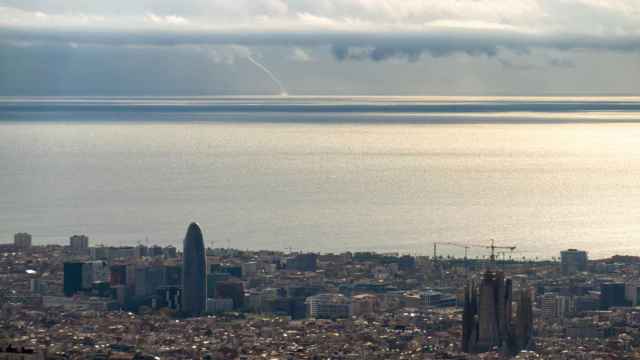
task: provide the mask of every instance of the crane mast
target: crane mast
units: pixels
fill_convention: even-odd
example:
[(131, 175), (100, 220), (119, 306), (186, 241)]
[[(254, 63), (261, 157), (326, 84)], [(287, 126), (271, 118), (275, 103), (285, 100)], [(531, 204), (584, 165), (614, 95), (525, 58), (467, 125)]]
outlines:
[(433, 257), (435, 262), (437, 259), (437, 245), (446, 245), (464, 248), (464, 258), (466, 263), (468, 253), (468, 249), (472, 247), (475, 248), (482, 248), (490, 250), (490, 263), (491, 267), (495, 267), (496, 257), (496, 249), (501, 249), (508, 250), (512, 252), (516, 249), (516, 246), (499, 246), (495, 245), (494, 239), (490, 239), (490, 245), (470, 244), (464, 244), (452, 242), (433, 242)]

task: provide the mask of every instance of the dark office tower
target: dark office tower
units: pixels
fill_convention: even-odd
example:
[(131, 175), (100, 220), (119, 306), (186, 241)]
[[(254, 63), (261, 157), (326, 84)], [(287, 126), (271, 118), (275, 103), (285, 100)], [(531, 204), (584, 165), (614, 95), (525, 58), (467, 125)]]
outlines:
[(112, 286), (121, 285), (128, 285), (127, 280), (127, 265), (117, 264), (115, 265), (111, 265), (110, 270), (110, 282)]
[(64, 273), (63, 278), (63, 288), (65, 296), (71, 296), (83, 289), (82, 288), (82, 282), (83, 276), (82, 272), (83, 268), (83, 262), (65, 262), (63, 269)]
[(600, 306), (600, 310), (607, 310), (611, 307), (628, 306), (625, 297), (625, 283), (606, 283), (601, 285)]
[(188, 228), (183, 245), (183, 259), (182, 282), (183, 289), (182, 294), (182, 312), (189, 316), (199, 316), (205, 312), (206, 300), (206, 266), (203, 237), (200, 227), (195, 223), (191, 223)]

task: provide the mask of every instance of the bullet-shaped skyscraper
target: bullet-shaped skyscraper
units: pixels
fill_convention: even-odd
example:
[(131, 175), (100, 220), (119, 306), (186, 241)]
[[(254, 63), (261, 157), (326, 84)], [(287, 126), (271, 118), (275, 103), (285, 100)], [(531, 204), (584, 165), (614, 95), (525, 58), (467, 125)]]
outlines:
[(197, 223), (191, 223), (188, 228), (183, 245), (183, 261), (182, 282), (183, 286), (182, 297), (182, 311), (185, 315), (192, 316), (197, 316), (201, 315), (205, 312), (206, 300), (206, 263), (203, 237), (201, 229)]

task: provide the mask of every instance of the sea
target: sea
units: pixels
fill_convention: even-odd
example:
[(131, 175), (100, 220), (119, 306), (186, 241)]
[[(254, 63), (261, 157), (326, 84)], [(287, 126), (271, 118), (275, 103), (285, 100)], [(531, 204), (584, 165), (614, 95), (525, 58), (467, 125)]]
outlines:
[(467, 244), (471, 258), (488, 256), (487, 244), (517, 247), (508, 257), (551, 259), (567, 248), (586, 249), (592, 259), (620, 254), (640, 256), (640, 97), (330, 97), (280, 96), (262, 97), (0, 97), (0, 242), (11, 242), (15, 232), (30, 232), (35, 244), (65, 244), (72, 234), (87, 234), (92, 245), (169, 244), (180, 247), (188, 224), (194, 220), (202, 226), (207, 246), (239, 249), (330, 252), (372, 251), (431, 256), (434, 242), (459, 244), (438, 246), (439, 255), (461, 256)]

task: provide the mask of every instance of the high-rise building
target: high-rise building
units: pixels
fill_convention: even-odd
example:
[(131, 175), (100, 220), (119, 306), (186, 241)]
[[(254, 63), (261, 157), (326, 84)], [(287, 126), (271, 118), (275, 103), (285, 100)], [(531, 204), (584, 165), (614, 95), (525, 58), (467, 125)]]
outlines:
[(233, 301), (233, 309), (241, 309), (244, 305), (244, 300), (245, 296), (244, 285), (241, 281), (237, 280), (228, 280), (226, 281), (216, 282), (215, 298), (230, 299)]
[(182, 267), (179, 265), (164, 265), (164, 277), (163, 284), (170, 286), (178, 286), (181, 284), (182, 272)]
[(48, 288), (47, 284), (42, 278), (38, 277), (39, 278), (32, 278), (30, 281), (30, 292), (38, 294), (45, 294)]
[(71, 296), (78, 292), (82, 290), (83, 282), (83, 262), (65, 262), (63, 268), (64, 273), (63, 278), (63, 288), (65, 296)]
[(173, 246), (168, 246), (163, 249), (164, 256), (167, 258), (175, 258), (177, 255), (177, 251), (175, 247)]
[(398, 264), (399, 270), (407, 271), (410, 270), (415, 270), (416, 266), (416, 261), (415, 257), (408, 255), (404, 255), (398, 259)]
[(110, 247), (108, 250), (108, 258), (113, 260), (116, 259), (134, 259), (138, 257), (138, 250), (136, 247), (128, 246), (123, 246), (121, 247)]
[(600, 310), (608, 310), (610, 307), (627, 306), (628, 304), (626, 300), (625, 285), (624, 283), (605, 283), (601, 285), (600, 304)]
[(148, 255), (154, 257), (162, 257), (164, 252), (162, 247), (157, 245), (153, 245), (153, 246), (149, 248)]
[(212, 314), (224, 312), (233, 310), (234, 307), (234, 303), (232, 299), (224, 298), (212, 298), (208, 299), (207, 298), (206, 312)]
[(187, 315), (192, 316), (199, 316), (205, 312), (206, 302), (206, 265), (203, 236), (199, 225), (195, 223), (191, 223), (188, 228), (183, 244), (183, 259), (182, 282), (183, 289), (182, 294), (182, 306), (181, 310)]
[(16, 233), (14, 236), (14, 245), (16, 248), (23, 249), (27, 249), (31, 247), (32, 241), (32, 237), (30, 234), (26, 233)]
[(90, 256), (92, 260), (109, 260), (110, 258), (110, 247), (100, 246), (96, 246), (98, 247), (91, 247), (89, 250)]
[(544, 294), (542, 298), (542, 313), (543, 317), (548, 318), (555, 318), (557, 315), (557, 298), (556, 294), (548, 292)]
[(75, 235), (71, 236), (69, 240), (70, 240), (69, 244), (71, 249), (73, 250), (80, 251), (88, 250), (89, 244), (89, 238), (85, 235)]
[(465, 290), (465, 297), (463, 319), (463, 332), (462, 347), (464, 352), (477, 353), (499, 349), (513, 353), (520, 351), (528, 344), (532, 325), (532, 315), (530, 293), (527, 289), (521, 290), (516, 304), (518, 316), (515, 323), (512, 320), (512, 284), (510, 279), (505, 279), (502, 272), (486, 271), (481, 282), (478, 287), (473, 283), (468, 284)]
[(351, 316), (352, 312), (351, 300), (341, 294), (331, 293), (325, 293), (309, 297), (305, 301), (307, 305), (308, 313), (309, 317), (319, 319), (328, 319), (347, 318)]
[(532, 337), (533, 329), (533, 318), (532, 295), (530, 290), (526, 288), (522, 288), (517, 292), (518, 300), (516, 303), (516, 320), (513, 333), (513, 337), (510, 345), (513, 352), (517, 352), (528, 347)]
[(106, 282), (109, 280), (109, 276), (110, 272), (106, 262), (98, 260), (99, 261), (87, 261), (82, 264), (82, 289), (91, 289), (93, 282)]
[(625, 296), (630, 306), (636, 306), (640, 304), (640, 284), (635, 282), (630, 282), (632, 283), (627, 283), (625, 286)]
[(143, 299), (150, 295), (154, 290), (151, 284), (150, 274), (149, 267), (144, 265), (140, 265), (135, 267), (134, 278), (134, 284), (133, 288), (134, 290), (133, 294), (135, 298), (139, 299)]
[(140, 244), (136, 246), (137, 253), (137, 257), (145, 257), (149, 256), (149, 249), (147, 246)]
[(586, 270), (588, 258), (587, 253), (588, 252), (575, 249), (569, 249), (561, 252), (561, 269), (563, 274), (568, 275), (574, 274), (574, 273)]
[(562, 319), (574, 314), (575, 312), (575, 299), (572, 297), (559, 295), (554, 293), (549, 293), (544, 294), (542, 298), (542, 316), (547, 319)]
[(182, 291), (179, 286), (171, 286), (164, 286), (160, 287), (155, 290), (156, 296), (156, 305), (161, 308), (164, 307), (174, 310), (179, 310), (181, 305), (181, 301)]
[(575, 314), (575, 301), (574, 297), (566, 296), (556, 296), (556, 314), (558, 318), (562, 319), (566, 318)]
[(216, 288), (218, 283), (230, 280), (231, 275), (227, 273), (216, 272), (216, 273), (207, 274), (207, 298), (216, 298)]
[(308, 253), (306, 254), (298, 254), (295, 256), (286, 260), (286, 265), (287, 269), (295, 270), (300, 271), (315, 272), (317, 269), (317, 263), (318, 255), (313, 253)]
[(110, 282), (112, 286), (121, 285), (129, 285), (127, 281), (127, 272), (132, 270), (127, 265), (121, 264), (115, 264), (110, 266)]

